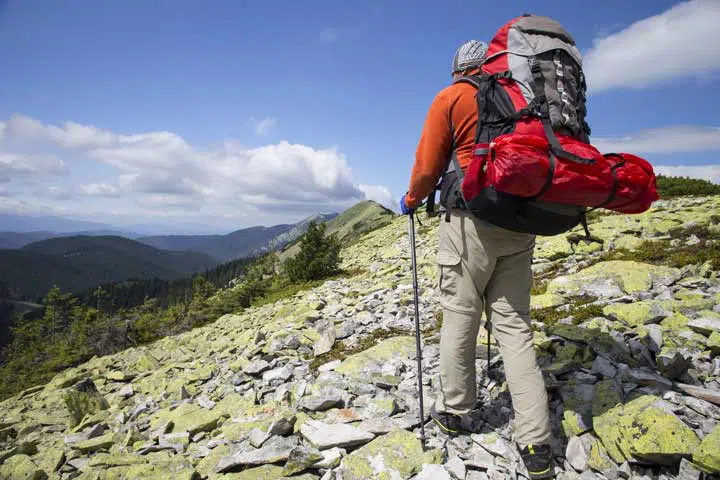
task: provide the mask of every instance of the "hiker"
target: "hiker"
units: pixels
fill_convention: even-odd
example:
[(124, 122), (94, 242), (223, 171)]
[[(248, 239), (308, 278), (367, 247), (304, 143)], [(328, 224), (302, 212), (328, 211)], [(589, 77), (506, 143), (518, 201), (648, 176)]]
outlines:
[[(513, 232), (493, 225), (459, 208), (451, 208), (440, 222), (438, 256), (440, 301), (443, 311), (440, 347), (440, 379), (439, 394), (431, 409), (431, 418), (445, 434), (470, 433), (477, 429), (471, 415), (476, 403), (476, 372), (475, 363), (477, 339), (483, 311), (489, 321), (502, 356), (515, 415), (515, 440), (532, 479), (553, 477), (550, 442), (551, 438), (548, 399), (543, 378), (536, 360), (529, 314), (532, 273), (531, 267), (535, 238), (532, 234)], [(466, 169), (470, 162), (478, 118), (475, 87), (468, 83), (454, 83), (437, 94), (429, 109), (416, 153), (408, 191), (400, 201), (401, 213), (410, 215), (434, 189), (449, 164), (452, 155), (456, 155), (462, 170)], [(487, 53), (487, 44), (472, 39), (458, 48), (453, 59), (452, 80), (479, 73)]]

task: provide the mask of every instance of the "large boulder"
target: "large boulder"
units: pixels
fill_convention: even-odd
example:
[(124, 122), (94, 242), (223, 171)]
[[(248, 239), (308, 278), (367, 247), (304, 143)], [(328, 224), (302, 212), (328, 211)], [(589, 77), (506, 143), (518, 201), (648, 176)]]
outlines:
[(609, 456), (618, 464), (628, 461), (636, 461), (667, 465), (677, 465), (682, 458), (691, 456), (701, 443), (693, 430), (672, 413), (673, 407), (655, 396), (643, 395), (623, 405), (618, 405), (594, 417), (593, 423), (596, 434), (600, 437)]
[(376, 479), (380, 480), (407, 479), (419, 472), (424, 464), (441, 463), (441, 452), (437, 450), (431, 450), (425, 453), (419, 440), (413, 433), (406, 430), (396, 430), (378, 438), (353, 452), (342, 461), (341, 467), (345, 476), (342, 478), (357, 479)]
[(693, 461), (707, 471), (711, 473), (720, 473), (720, 424), (714, 428), (712, 432), (704, 438), (698, 449), (694, 452)]
[(617, 297), (628, 294), (636, 294), (648, 291), (655, 287), (671, 285), (681, 278), (681, 269), (629, 261), (616, 260), (600, 262), (577, 273), (556, 278), (549, 283), (546, 293), (554, 293), (566, 296), (577, 296), (588, 295), (598, 297)]

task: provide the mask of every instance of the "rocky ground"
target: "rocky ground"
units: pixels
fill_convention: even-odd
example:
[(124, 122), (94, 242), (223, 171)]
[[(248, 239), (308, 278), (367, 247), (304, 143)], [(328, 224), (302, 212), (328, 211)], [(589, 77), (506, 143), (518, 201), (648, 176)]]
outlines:
[[(420, 444), (411, 279), (406, 219), (400, 218), (342, 251), (346, 269), (362, 269), (352, 278), (329, 282), (297, 297), (218, 319), (214, 324), (147, 346), (92, 360), (0, 404), (0, 479), (272, 479), (288, 477), (299, 479), (521, 479), (527, 476), (513, 442), (513, 413), (500, 359), (494, 345), (488, 358), (482, 330), (477, 351), (479, 395), (476, 415), (482, 422), (482, 433), (448, 439), (427, 423), (427, 445)], [(637, 248), (642, 239), (672, 238), (672, 247), (710, 250), (716, 241), (689, 234), (678, 238), (676, 229), (708, 224), (710, 232), (720, 232), (714, 212), (720, 211), (720, 198), (662, 201), (650, 212), (637, 216), (610, 215), (599, 218), (591, 228), (606, 244), (570, 244), (564, 236), (538, 239), (534, 269), (539, 279), (533, 301), (537, 350), (550, 394), (558, 478), (657, 479), (697, 479), (720, 474), (720, 278), (710, 262), (676, 267), (634, 262), (632, 255), (607, 257), (608, 251)], [(434, 260), (438, 219), (425, 221), (418, 236), (426, 407), (435, 394), (440, 320)]]

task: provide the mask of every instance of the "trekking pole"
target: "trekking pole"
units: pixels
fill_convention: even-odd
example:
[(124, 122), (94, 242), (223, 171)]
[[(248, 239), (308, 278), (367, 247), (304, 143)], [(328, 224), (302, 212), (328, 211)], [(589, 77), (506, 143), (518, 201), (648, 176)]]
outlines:
[(419, 310), (418, 285), (417, 278), (416, 249), (415, 239), (414, 218), (412, 212), (409, 216), (409, 234), (411, 255), (415, 314), (415, 325), (418, 373), (418, 383), (420, 414), (421, 442), (424, 449), (425, 443), (425, 432), (424, 425), (425, 421), (422, 372), (422, 357), (420, 333)]

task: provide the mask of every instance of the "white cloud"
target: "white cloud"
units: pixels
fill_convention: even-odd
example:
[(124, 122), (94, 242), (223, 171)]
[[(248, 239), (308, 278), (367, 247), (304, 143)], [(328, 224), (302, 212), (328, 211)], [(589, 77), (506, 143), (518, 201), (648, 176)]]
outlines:
[(655, 166), (654, 169), (657, 174), (668, 176), (674, 176), (696, 178), (708, 180), (716, 184), (720, 184), (720, 165), (688, 165), (666, 166)]
[[(113, 174), (82, 180), (70, 190), (80, 195), (97, 197), (93, 202), (76, 200), (78, 208), (84, 212), (109, 210), (140, 218), (164, 217), (169, 222), (191, 211), (198, 216), (205, 216), (209, 223), (241, 218), (246, 224), (248, 215), (256, 218), (255, 222), (285, 221), (319, 212), (339, 211), (369, 197), (386, 202), (390, 195), (385, 187), (357, 185), (345, 156), (335, 148), (318, 149), (285, 141), (252, 149), (244, 148), (234, 141), (228, 141), (219, 148), (204, 148), (191, 144), (172, 132), (150, 132), (128, 135), (121, 135), (89, 125), (67, 122), (61, 126), (49, 125), (23, 115), (15, 115), (7, 121), (6, 134), (15, 146), (42, 146), (71, 153), (73, 160), (98, 162), (110, 167)], [(21, 163), (12, 157), (15, 170)]]
[(266, 118), (259, 119), (251, 118), (255, 134), (260, 136), (264, 136), (268, 135), (271, 130), (275, 127), (277, 123), (277, 119), (272, 117), (264, 117)]
[(0, 174), (6, 175), (12, 177), (18, 175), (62, 175), (67, 173), (67, 168), (64, 162), (60, 159), (53, 155), (39, 154), (24, 154), (6, 153), (0, 152)]
[(79, 185), (78, 189), (80, 194), (87, 196), (110, 197), (116, 196), (119, 194), (119, 190), (116, 186), (105, 183), (93, 183), (89, 184), (85, 184)]
[(58, 200), (62, 200), (71, 198), (72, 196), (71, 192), (66, 187), (55, 185), (37, 189), (37, 193), (38, 195)]
[(714, 127), (682, 125), (645, 130), (631, 135), (622, 137), (600, 138), (591, 138), (592, 143), (603, 153), (616, 152), (628, 152), (641, 154), (664, 153), (674, 153), (712, 151), (720, 151), (720, 127)]
[(584, 56), (584, 70), (587, 78), (589, 91), (593, 93), (617, 87), (641, 87), (677, 78), (704, 77), (720, 70), (720, 27), (720, 0), (692, 0), (677, 4), (662, 13), (636, 22), (619, 32), (595, 40), (594, 45)]
[(394, 199), (391, 192), (388, 188), (382, 186), (362, 185), (362, 184), (357, 186), (365, 195), (368, 200), (372, 200), (392, 210), (397, 210)]

